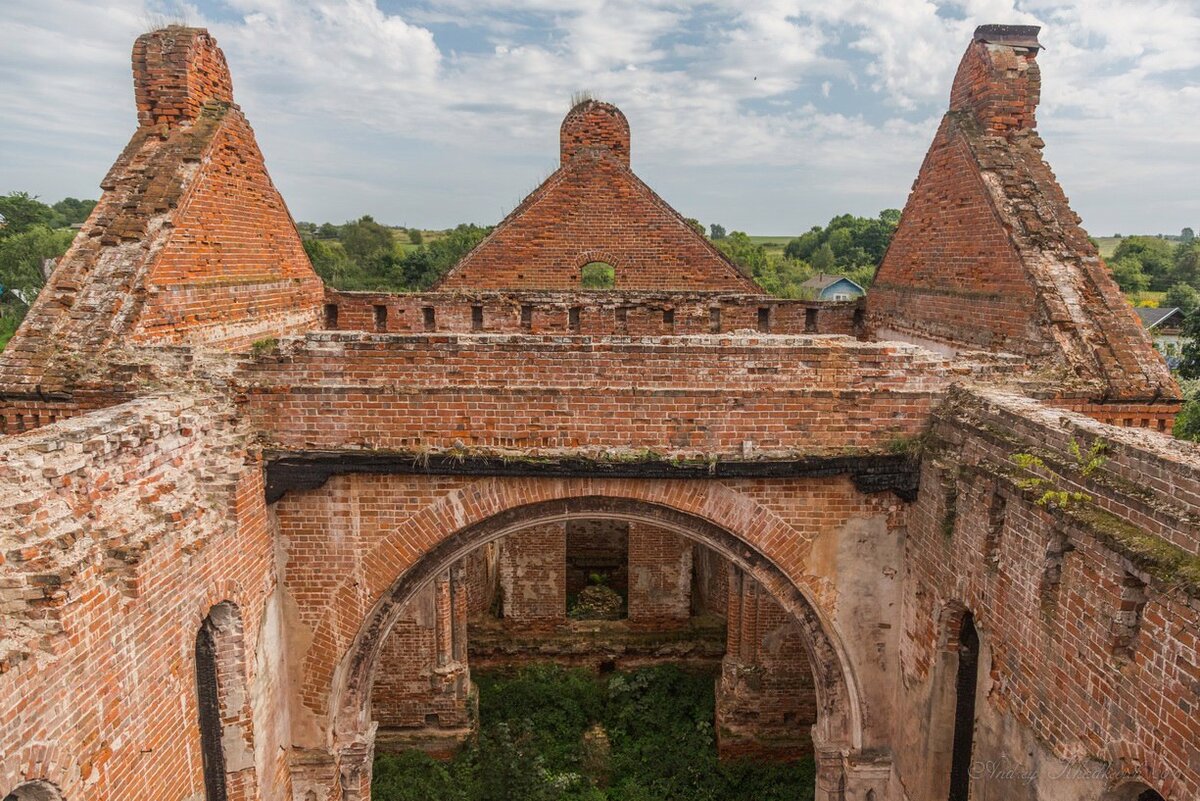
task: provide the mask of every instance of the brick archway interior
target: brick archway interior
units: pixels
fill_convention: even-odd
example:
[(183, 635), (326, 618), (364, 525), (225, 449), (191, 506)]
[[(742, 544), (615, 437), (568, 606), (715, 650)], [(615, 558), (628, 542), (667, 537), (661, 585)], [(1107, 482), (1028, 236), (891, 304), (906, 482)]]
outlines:
[(852, 672), (834, 631), (815, 604), (766, 556), (734, 533), (694, 515), (665, 506), (627, 498), (592, 496), (551, 500), (514, 507), (451, 533), (396, 579), (389, 590), (363, 622), (354, 643), (335, 678), (335, 746), (344, 753), (361, 753), (373, 736), (370, 696), (378, 654), (403, 606), (415, 593), (477, 547), (530, 526), (583, 518), (606, 518), (649, 523), (667, 529), (712, 549), (757, 580), (794, 619), (800, 631), (814, 675), (818, 704), (818, 718), (812, 734), (819, 748), (848, 752), (861, 747), (861, 716)]

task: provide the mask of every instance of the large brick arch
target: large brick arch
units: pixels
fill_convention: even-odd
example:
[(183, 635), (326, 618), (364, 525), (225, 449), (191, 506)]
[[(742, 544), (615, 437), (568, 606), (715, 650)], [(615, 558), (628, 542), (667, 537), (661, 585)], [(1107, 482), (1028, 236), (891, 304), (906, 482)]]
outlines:
[[(434, 576), (474, 548), (530, 525), (583, 517), (608, 517), (649, 523), (671, 530), (716, 550), (762, 583), (798, 621), (813, 666), (820, 710), (814, 739), (837, 749), (856, 750), (862, 747), (863, 715), (858, 684), (845, 649), (825, 607), (830, 595), (824, 581), (804, 573), (812, 543), (768, 508), (716, 481), (642, 481), (607, 479), (492, 479), (477, 481), (442, 497), (383, 538), (367, 558), (366, 583), (347, 577), (331, 596), (332, 600), (315, 628), (303, 669), (302, 702), (326, 721), (328, 744), (337, 750), (369, 738), (370, 717), (369, 696), (377, 653), (405, 601)], [(347, 609), (363, 610), (348, 616)]]

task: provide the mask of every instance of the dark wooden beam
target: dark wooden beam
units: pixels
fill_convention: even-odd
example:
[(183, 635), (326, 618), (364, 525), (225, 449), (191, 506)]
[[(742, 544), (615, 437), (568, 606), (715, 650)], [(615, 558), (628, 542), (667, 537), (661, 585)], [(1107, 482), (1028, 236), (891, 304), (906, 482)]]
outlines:
[(289, 491), (320, 488), (331, 476), (345, 474), (406, 474), (531, 477), (596, 477), (662, 479), (792, 478), (849, 475), (859, 490), (870, 493), (891, 491), (907, 502), (915, 499), (918, 486), (918, 460), (906, 454), (889, 454), (846, 456), (812, 456), (788, 459), (708, 461), (659, 458), (612, 460), (578, 457), (508, 457), (449, 453), (423, 454), (408, 452), (352, 451), (269, 451), (264, 455), (266, 467), (266, 501), (272, 504)]

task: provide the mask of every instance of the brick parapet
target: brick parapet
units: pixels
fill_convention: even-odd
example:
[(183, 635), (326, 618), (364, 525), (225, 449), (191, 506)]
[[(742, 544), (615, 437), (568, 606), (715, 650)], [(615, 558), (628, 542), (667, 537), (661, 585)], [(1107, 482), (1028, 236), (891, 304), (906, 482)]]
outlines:
[(776, 299), (757, 294), (719, 292), (581, 291), (552, 290), (431, 292), (410, 294), (340, 291), (326, 288), (325, 329), (330, 330), (400, 333), (421, 332), (574, 333), (598, 336), (641, 336), (722, 333), (741, 331), (788, 334), (816, 333), (855, 336), (860, 333), (860, 303)]
[(655, 449), (664, 453), (763, 455), (777, 452), (842, 453), (848, 448), (886, 449), (889, 442), (919, 434), (936, 399), (969, 369), (908, 345), (861, 343), (842, 337), (683, 337), (631, 340), (493, 335), (436, 335), (414, 336), (325, 333), (282, 342), (278, 350), (252, 360), (236, 375), (251, 419), (279, 449), (448, 449), (470, 447), (520, 450)]

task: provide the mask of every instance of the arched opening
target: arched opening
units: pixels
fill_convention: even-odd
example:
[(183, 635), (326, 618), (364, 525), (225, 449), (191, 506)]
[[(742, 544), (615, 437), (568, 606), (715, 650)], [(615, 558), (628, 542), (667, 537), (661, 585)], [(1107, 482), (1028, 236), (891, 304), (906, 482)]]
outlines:
[(55, 786), (48, 782), (39, 780), (21, 784), (4, 797), (3, 801), (63, 801), (63, 796)]
[[(360, 629), (353, 648), (344, 660), (333, 697), (339, 711), (335, 724), (343, 791), (348, 798), (369, 798), (371, 749), (374, 738), (371, 692), (384, 644), (411, 599), (453, 565), (487, 559), (485, 545), (535, 527), (561, 526), (569, 521), (603, 519), (657, 527), (689, 544), (702, 546), (745, 575), (748, 594), (776, 603), (811, 668), (810, 684), (816, 721), (811, 737), (823, 754), (857, 749), (860, 736), (859, 711), (849, 687), (849, 674), (841, 647), (833, 640), (820, 613), (800, 589), (775, 566), (742, 539), (708, 521), (671, 508), (631, 499), (591, 496), (547, 501), (510, 509), (469, 526), (442, 540), (396, 581)], [(818, 770), (825, 771), (821, 786), (836, 786), (841, 769), (841, 759), (818, 759)], [(739, 621), (739, 630), (756, 632), (742, 640), (749, 654), (762, 647), (758, 630)], [(695, 576), (688, 572), (684, 597), (686, 606), (694, 603)], [(759, 622), (770, 619), (757, 604), (745, 604)], [(786, 721), (795, 728), (810, 728), (798, 716), (792, 715)], [(565, 553), (554, 557), (565, 563)]]
[(615, 288), (615, 269), (612, 264), (601, 261), (592, 261), (583, 265), (581, 269), (581, 288), (588, 290), (606, 290)]
[(956, 693), (949, 801), (969, 801), (975, 720), (975, 713), (979, 658), (979, 641), (972, 614), (967, 612), (962, 617), (959, 629), (958, 648), (958, 663), (955, 686)]
[(224, 801), (231, 797), (247, 797), (254, 787), (253, 747), (248, 695), (245, 682), (245, 666), (242, 621), (240, 611), (234, 603), (226, 601), (212, 607), (197, 631), (194, 650), (197, 715), (200, 737), (200, 748), (206, 801)]
[(1102, 801), (1166, 801), (1162, 795), (1147, 785), (1141, 782), (1128, 782), (1109, 791), (1103, 796)]

